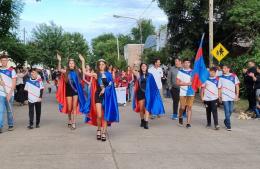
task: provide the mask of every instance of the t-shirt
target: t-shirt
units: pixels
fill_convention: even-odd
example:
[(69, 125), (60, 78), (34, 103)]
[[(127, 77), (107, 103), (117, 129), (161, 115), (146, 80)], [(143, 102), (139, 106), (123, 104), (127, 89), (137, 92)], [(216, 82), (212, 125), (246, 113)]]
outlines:
[(229, 73), (231, 74), (223, 75), (221, 76), (219, 81), (220, 85), (219, 87), (222, 89), (222, 101), (234, 101), (236, 96), (236, 85), (238, 85), (240, 83), (238, 78), (235, 74), (231, 73), (233, 74)]
[[(12, 80), (16, 78), (17, 76), (15, 70), (13, 68), (9, 68), (7, 69), (0, 69), (0, 73), (3, 81), (4, 81), (5, 85), (5, 89), (7, 93), (9, 93), (12, 87)], [(3, 86), (0, 85), (0, 96), (2, 96), (6, 97), (6, 94), (4, 90)], [(12, 96), (14, 96), (14, 92), (13, 91)]]
[(161, 80), (163, 76), (163, 71), (161, 67), (157, 68), (156, 69), (153, 65), (152, 67), (148, 69), (148, 72), (152, 74), (153, 75), (156, 82), (157, 86), (159, 90), (162, 89), (162, 81)]
[[(177, 78), (179, 80), (186, 83), (190, 83), (192, 79), (192, 69), (184, 70), (186, 69), (182, 69), (178, 71)], [(191, 86), (180, 86), (180, 96), (193, 96), (195, 95), (193, 90)]]
[(220, 86), (219, 79), (218, 77), (209, 77), (206, 82), (202, 85), (202, 87), (204, 90), (204, 95), (203, 100), (207, 101), (211, 101), (219, 99), (218, 98), (218, 91)]
[(35, 80), (31, 78), (26, 82), (25, 88), (24, 90), (28, 91), (28, 100), (31, 104), (32, 103), (38, 102), (39, 99), (41, 94), (41, 90), (44, 89), (42, 79), (38, 78)]

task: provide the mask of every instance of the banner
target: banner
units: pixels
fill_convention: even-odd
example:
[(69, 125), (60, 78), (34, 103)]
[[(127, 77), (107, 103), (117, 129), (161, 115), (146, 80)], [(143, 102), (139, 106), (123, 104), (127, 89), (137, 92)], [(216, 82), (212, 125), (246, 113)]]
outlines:
[(117, 100), (119, 104), (126, 104), (126, 94), (127, 90), (126, 87), (118, 87), (120, 88), (115, 88), (117, 97)]

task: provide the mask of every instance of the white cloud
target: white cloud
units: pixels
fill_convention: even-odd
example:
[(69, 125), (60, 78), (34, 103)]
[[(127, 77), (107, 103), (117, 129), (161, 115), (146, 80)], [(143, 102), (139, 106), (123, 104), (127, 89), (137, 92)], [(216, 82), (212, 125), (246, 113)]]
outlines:
[[(69, 21), (64, 22), (60, 21), (54, 19), (53, 21), (57, 24), (62, 26), (66, 31), (74, 32), (75, 31), (80, 32), (85, 35), (86, 39), (89, 41), (96, 36), (103, 33), (110, 32), (117, 34), (121, 33), (125, 34), (130, 33), (131, 28), (136, 25), (136, 21), (132, 20), (122, 19), (124, 18), (118, 19), (113, 17), (114, 14), (131, 17), (138, 18), (143, 14), (141, 17), (147, 19), (152, 19), (153, 24), (158, 28), (161, 25), (167, 23), (167, 17), (162, 10), (158, 7), (156, 1), (151, 4), (151, 0), (101, 0), (103, 1), (97, 0), (69, 0), (72, 1), (72, 5), (78, 5), (86, 7), (86, 9), (91, 8), (91, 9), (101, 7), (105, 9), (104, 13), (98, 15), (94, 17), (85, 17), (83, 16), (79, 19), (81, 23), (76, 23), (73, 21)], [(37, 26), (37, 21), (33, 21), (34, 24), (26, 22), (26, 18), (22, 18), (25, 19), (21, 23), (21, 27), (25, 27), (28, 29), (28, 33), (36, 24)], [(25, 0), (26, 2), (30, 3), (35, 3), (34, 0)], [(148, 5), (150, 7), (147, 9)]]

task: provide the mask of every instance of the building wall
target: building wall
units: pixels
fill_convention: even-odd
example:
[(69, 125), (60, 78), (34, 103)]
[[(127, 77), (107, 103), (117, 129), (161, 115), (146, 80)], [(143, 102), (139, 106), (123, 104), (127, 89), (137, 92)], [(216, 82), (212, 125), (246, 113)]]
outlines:
[(132, 66), (139, 65), (141, 62), (141, 55), (143, 51), (144, 45), (142, 44), (127, 44), (124, 48), (124, 56), (127, 61), (128, 65), (132, 67)]

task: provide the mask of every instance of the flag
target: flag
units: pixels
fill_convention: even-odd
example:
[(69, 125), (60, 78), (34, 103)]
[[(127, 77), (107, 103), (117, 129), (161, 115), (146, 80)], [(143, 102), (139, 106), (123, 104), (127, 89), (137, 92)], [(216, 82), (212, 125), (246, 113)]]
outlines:
[(204, 33), (203, 33), (200, 44), (199, 48), (197, 52), (194, 64), (194, 67), (192, 77), (192, 88), (195, 92), (200, 88), (203, 83), (205, 83), (209, 76), (209, 73), (205, 65), (203, 55), (203, 51), (202, 46), (204, 37)]

